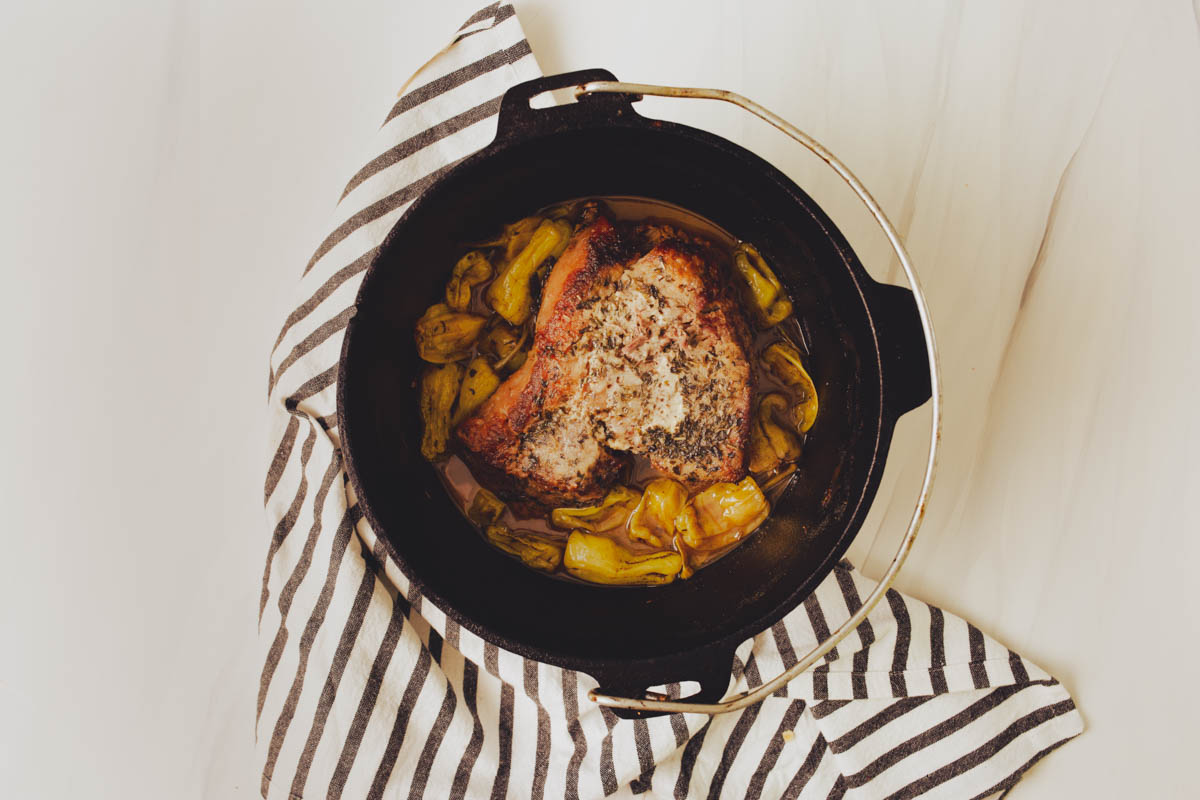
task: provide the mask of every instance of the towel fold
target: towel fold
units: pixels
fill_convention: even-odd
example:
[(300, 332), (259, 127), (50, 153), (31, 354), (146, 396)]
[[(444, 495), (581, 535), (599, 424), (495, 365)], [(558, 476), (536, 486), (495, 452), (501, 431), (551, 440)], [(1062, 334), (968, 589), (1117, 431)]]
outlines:
[[(342, 466), (336, 422), (336, 373), (341, 341), (360, 281), (384, 237), (413, 199), (451, 166), (492, 141), (501, 96), (509, 86), (541, 75), (511, 4), (493, 3), (471, 17), (448, 46), (423, 67), (379, 129), (373, 157), (348, 183), (331, 229), (306, 267), (270, 360), (271, 447), (264, 499), (271, 529), (259, 611), (263, 662), (256, 721), (264, 798), (492, 797), (579, 798), (610, 796), (770, 798), (781, 797), (984, 797), (1012, 786), (1032, 763), (1082, 730), (1082, 720), (1066, 690), (1047, 673), (954, 615), (891, 590), (863, 624), (820, 664), (759, 705), (715, 717), (677, 714), (648, 720), (624, 721), (585, 698), (595, 683), (586, 675), (531, 661), (482, 641), (422, 598), (396, 566), (359, 512)], [(784, 670), (857, 609), (873, 585), (843, 561), (800, 608), (738, 649), (730, 690), (753, 688)]]

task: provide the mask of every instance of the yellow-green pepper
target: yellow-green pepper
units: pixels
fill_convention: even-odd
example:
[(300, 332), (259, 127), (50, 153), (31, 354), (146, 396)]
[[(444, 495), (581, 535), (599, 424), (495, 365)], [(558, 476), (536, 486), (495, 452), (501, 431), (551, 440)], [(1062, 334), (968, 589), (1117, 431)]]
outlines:
[(792, 305), (783, 288), (781, 283), (753, 245), (743, 242), (738, 245), (734, 253), (734, 263), (738, 272), (745, 280), (755, 311), (755, 315), (761, 327), (768, 328), (780, 322), (792, 313)]
[(673, 545), (681, 557), (681, 563), (680, 578), (685, 580), (690, 578), (699, 567), (703, 566), (707, 558), (707, 554), (700, 554), (688, 547), (682, 537), (677, 531), (673, 539)]
[(493, 274), (493, 267), (484, 253), (475, 249), (464, 255), (456, 264), (446, 288), (446, 303), (451, 309), (461, 312), (467, 311), (470, 305), (472, 288), (488, 280)]
[(562, 219), (580, 225), (588, 225), (595, 221), (600, 212), (600, 204), (594, 200), (583, 200), (559, 204), (544, 211), (543, 215), (549, 219), (558, 220)]
[(544, 216), (549, 219), (554, 220), (565, 220), (569, 221), (575, 218), (581, 202), (579, 201), (565, 203), (559, 204), (544, 210)]
[(478, 355), (468, 363), (458, 396), (458, 404), (451, 425), (455, 426), (481, 406), (500, 385), (501, 380), (484, 357)]
[(503, 514), (506, 508), (505, 504), (492, 492), (482, 487), (477, 491), (467, 512), (468, 518), (477, 524), (484, 526), (497, 522)]
[(687, 547), (702, 551), (716, 550), (734, 543), (755, 530), (769, 515), (769, 503), (752, 477), (747, 477), (739, 483), (716, 483), (693, 497), (677, 518), (675, 525)]
[(415, 336), (418, 353), (423, 360), (433, 363), (447, 363), (461, 360), (469, 356), (471, 347), (481, 331), (486, 321), (484, 317), (451, 310), (448, 305), (440, 303), (430, 307), (418, 321), (415, 328)]
[(636, 554), (622, 547), (606, 536), (574, 531), (569, 536), (562, 562), (570, 574), (580, 579), (597, 583), (621, 585), (657, 585), (671, 583), (679, 573), (683, 565), (681, 556), (672, 550), (643, 554)]
[(500, 235), (492, 240), (478, 243), (478, 247), (496, 247), (504, 249), (501, 258), (503, 263), (508, 263), (527, 246), (535, 230), (544, 219), (539, 216), (529, 216), (510, 224), (505, 225)]
[(489, 305), (508, 322), (514, 325), (522, 325), (532, 313), (533, 303), (531, 280), (540, 265), (548, 258), (560, 254), (565, 247), (571, 231), (570, 225), (564, 221), (543, 220), (534, 232), (528, 243), (513, 260), (506, 264), (488, 289), (487, 298)]
[(615, 529), (625, 525), (626, 521), (641, 499), (641, 493), (622, 486), (617, 486), (610, 490), (599, 505), (579, 508), (555, 508), (551, 514), (551, 525), (564, 530), (582, 529), (594, 532), (601, 532)]
[(480, 349), (495, 358), (495, 370), (515, 371), (522, 365), (527, 357), (529, 351), (521, 349), (528, 337), (528, 327), (524, 326), (519, 330), (502, 321), (499, 317), (495, 317), (480, 340)]
[(779, 423), (780, 418), (785, 418), (788, 410), (788, 400), (782, 393), (770, 393), (760, 397), (751, 425), (749, 448), (749, 469), (751, 473), (762, 474), (774, 469), (784, 462), (794, 461), (802, 454), (799, 439), (789, 430)]
[(494, 523), (487, 526), (485, 531), (486, 538), (499, 549), (518, 558), (526, 565), (532, 568), (544, 571), (554, 571), (563, 560), (563, 545), (526, 531), (513, 531), (502, 523)]
[(797, 402), (793, 410), (793, 415), (797, 430), (805, 434), (814, 424), (818, 411), (818, 400), (815, 385), (803, 365), (798, 350), (787, 342), (774, 342), (762, 354), (762, 363), (775, 377), (797, 393)]
[(449, 437), (451, 409), (458, 390), (463, 370), (458, 364), (451, 363), (436, 367), (428, 367), (421, 377), (419, 405), (424, 427), (421, 448), (422, 455), (428, 460), (433, 461), (440, 457), (445, 451)]
[(653, 481), (646, 486), (642, 496), (629, 521), (629, 532), (632, 539), (646, 542), (655, 546), (661, 546), (671, 541), (675, 533), (674, 520), (687, 502), (687, 491), (681, 484), (671, 479), (661, 478)]

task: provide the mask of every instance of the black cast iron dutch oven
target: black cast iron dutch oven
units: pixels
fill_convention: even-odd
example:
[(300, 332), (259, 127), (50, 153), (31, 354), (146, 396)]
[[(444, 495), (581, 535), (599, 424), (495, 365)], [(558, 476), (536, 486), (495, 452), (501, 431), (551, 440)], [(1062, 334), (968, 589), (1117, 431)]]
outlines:
[[(727, 140), (687, 126), (645, 118), (634, 111), (630, 95), (589, 95), (572, 104), (533, 110), (529, 98), (546, 91), (614, 77), (602, 69), (536, 79), (509, 89), (502, 101), (495, 141), (442, 175), (397, 221), (363, 280), (345, 336), (338, 377), (338, 413), (345, 464), (365, 515), (407, 576), (444, 612), (485, 639), (527, 657), (590, 674), (609, 693), (638, 698), (646, 688), (675, 681), (699, 681), (696, 702), (715, 702), (727, 690), (734, 648), (796, 608), (831, 570), (858, 532), (879, 483), (896, 419), (930, 398), (929, 367), (916, 305), (909, 290), (873, 282), (835, 225), (799, 187), (764, 160)], [(415, 381), (422, 368), (411, 339), (415, 321), (438, 298), (464, 243), (486, 239), (505, 223), (566, 199), (603, 195), (653, 198), (687, 208), (758, 247), (786, 286), (810, 340), (810, 366), (822, 405), (818, 422), (808, 435), (799, 474), (751, 539), (690, 579), (658, 587), (608, 587), (563, 581), (534, 572), (490, 546), (466, 521), (418, 450), (421, 436)]]

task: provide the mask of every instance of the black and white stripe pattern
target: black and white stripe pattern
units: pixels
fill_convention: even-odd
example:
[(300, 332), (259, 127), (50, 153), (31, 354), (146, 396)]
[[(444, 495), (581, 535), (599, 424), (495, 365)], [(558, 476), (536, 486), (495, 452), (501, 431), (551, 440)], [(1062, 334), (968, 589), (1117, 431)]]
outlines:
[[(622, 721), (586, 700), (592, 679), (504, 652), (457, 626), (409, 585), (362, 518), (341, 467), (334, 386), (340, 343), (358, 283), (384, 236), (413, 198), (448, 168), (492, 139), (500, 96), (507, 87), (540, 74), (511, 6), (497, 2), (472, 15), (448, 47), (426, 65), (384, 120), (374, 157), (352, 177), (338, 206), (335, 223), (302, 273), (294, 308), (277, 337), (268, 372), (273, 427), (264, 497), (271, 530), (259, 609), (263, 667), (257, 703), (257, 734), (264, 798), (586, 798), (603, 796), (702, 797), (977, 797), (1005, 789), (1034, 761), (1083, 729), (1068, 693), (1053, 678), (960, 619), (894, 592), (820, 665), (759, 706), (721, 716), (676, 715), (637, 722)], [(870, 586), (842, 563), (801, 608), (739, 649), (734, 688), (752, 687), (784, 669), (858, 607)]]

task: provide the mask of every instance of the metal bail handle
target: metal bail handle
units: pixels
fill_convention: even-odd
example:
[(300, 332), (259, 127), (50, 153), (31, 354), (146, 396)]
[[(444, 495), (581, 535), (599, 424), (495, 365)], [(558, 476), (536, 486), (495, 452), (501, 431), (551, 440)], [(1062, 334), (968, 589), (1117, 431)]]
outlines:
[(924, 516), (935, 472), (942, 423), (940, 371), (936, 344), (926, 301), (913, 265), (899, 235), (879, 205), (846, 165), (810, 136), (758, 104), (736, 93), (712, 89), (672, 87), (603, 80), (584, 82), (574, 87), (575, 98), (594, 93), (607, 93), (717, 100), (735, 104), (764, 120), (802, 145), (829, 165), (863, 202), (887, 237), (902, 267), (915, 300), (924, 335), (929, 364), (932, 411), (927, 461), (919, 496), (907, 529), (890, 564), (874, 589), (858, 610), (828, 637), (786, 671), (752, 691), (741, 692), (716, 703), (692, 703), (662, 699), (661, 694), (655, 697), (629, 698), (604, 694), (593, 690), (588, 697), (601, 706), (648, 711), (716, 714), (740, 710), (767, 698), (814, 664), (859, 625), (881, 600), (896, 578), (913, 545)]

